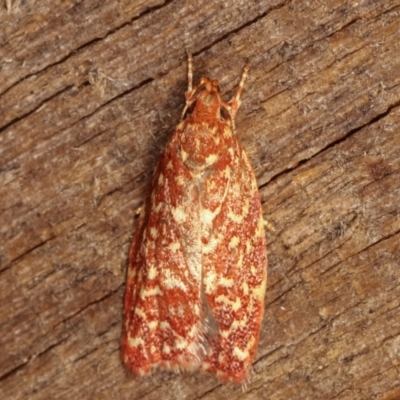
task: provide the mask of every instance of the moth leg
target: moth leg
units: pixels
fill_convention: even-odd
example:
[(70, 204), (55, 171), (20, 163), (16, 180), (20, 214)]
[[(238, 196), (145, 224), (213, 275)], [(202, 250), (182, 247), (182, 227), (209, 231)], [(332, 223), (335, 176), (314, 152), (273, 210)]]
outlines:
[(220, 104), (221, 106), (221, 108), (223, 108), (227, 110), (230, 116), (230, 120), (232, 132), (235, 133), (235, 129), (234, 116), (232, 112), (233, 107), (232, 104), (235, 100), (233, 97), (228, 103), (221, 100)]
[(264, 227), (271, 231), (275, 232), (275, 228), (272, 223), (271, 223), (265, 219), (263, 217), (263, 223)]

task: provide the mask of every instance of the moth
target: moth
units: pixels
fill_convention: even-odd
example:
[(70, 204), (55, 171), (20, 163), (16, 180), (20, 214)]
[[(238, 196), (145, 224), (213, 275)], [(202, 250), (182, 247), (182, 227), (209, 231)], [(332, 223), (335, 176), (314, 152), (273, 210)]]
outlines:
[(229, 102), (224, 102), (221, 96), (218, 81), (203, 77), (197, 86), (192, 86), (192, 56), (188, 55), (188, 89), (182, 117), (160, 158), (139, 221), (130, 252), (125, 295), (121, 350), (124, 363), (136, 376), (150, 374), (154, 369), (170, 370), (176, 372), (202, 370), (213, 374), (222, 382), (242, 383), (248, 379), (250, 368), (256, 353), (264, 307), (267, 273), (266, 242), (260, 197), (254, 173), (246, 154), (236, 137), (234, 120), (240, 105), (240, 98), (249, 66), (245, 66), (236, 94)]

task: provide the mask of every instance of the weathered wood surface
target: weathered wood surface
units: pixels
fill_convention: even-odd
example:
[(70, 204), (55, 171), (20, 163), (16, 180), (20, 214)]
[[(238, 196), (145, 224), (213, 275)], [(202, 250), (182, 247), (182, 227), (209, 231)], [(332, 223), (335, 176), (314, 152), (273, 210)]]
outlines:
[[(400, 0), (244, 1), (122, 0), (8, 0), (0, 5), (0, 397), (6, 399), (287, 399), (400, 399)], [(197, 374), (177, 376), (160, 372), (147, 379), (135, 379), (123, 369), (119, 355), (122, 302), (128, 253), (135, 226), (135, 211), (142, 203), (157, 157), (180, 117), (186, 85), (186, 49), (194, 53), (195, 78), (205, 75), (220, 79), (224, 93), (231, 96), (246, 58), (252, 65), (237, 120), (238, 134), (255, 168), (267, 220), (275, 226), (275, 232), (268, 231), (269, 273), (265, 318), (253, 378), (246, 389), (219, 385), (213, 377)]]

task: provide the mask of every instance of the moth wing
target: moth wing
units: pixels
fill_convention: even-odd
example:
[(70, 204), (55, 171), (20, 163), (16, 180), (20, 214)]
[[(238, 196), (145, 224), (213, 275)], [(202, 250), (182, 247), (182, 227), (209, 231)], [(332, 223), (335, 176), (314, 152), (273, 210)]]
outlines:
[(260, 198), (254, 173), (246, 154), (233, 134), (230, 149), (230, 161), (225, 169), (216, 169), (205, 184), (208, 188), (217, 187), (222, 195), (217, 206), (210, 201), (210, 192), (202, 202), (203, 214), (209, 210), (214, 216), (207, 221), (203, 221), (203, 245), (202, 249), (203, 283), (208, 305), (218, 325), (218, 334), (216, 338), (211, 338), (212, 351), (203, 364), (203, 368), (217, 375), (220, 380), (227, 381), (241, 382), (247, 378), (248, 372), (255, 355), (263, 313), (267, 274), (267, 262), (265, 232)]
[(147, 199), (131, 250), (127, 279), (122, 346), (122, 352), (125, 364), (135, 373), (141, 375), (149, 373), (153, 367), (177, 370), (191, 370), (199, 367), (206, 351), (206, 342), (203, 330), (202, 307), (200, 300), (200, 269), (194, 265), (196, 254), (201, 248), (199, 226), (192, 222), (198, 220), (200, 207), (197, 186), (192, 183), (190, 174), (178, 156), (177, 157), (179, 131), (174, 134), (161, 159), (152, 182), (151, 192)]

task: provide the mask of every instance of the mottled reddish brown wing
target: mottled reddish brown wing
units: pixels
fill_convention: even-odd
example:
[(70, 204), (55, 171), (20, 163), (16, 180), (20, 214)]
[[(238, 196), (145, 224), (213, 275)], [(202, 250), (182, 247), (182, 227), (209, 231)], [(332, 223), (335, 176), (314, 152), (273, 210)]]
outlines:
[[(203, 368), (217, 375), (221, 381), (243, 382), (248, 376), (248, 371), (256, 352), (264, 306), (267, 272), (266, 244), (260, 198), (253, 171), (243, 150), (233, 134), (229, 149), (233, 156), (229, 165), (230, 177), (224, 189), (226, 193), (221, 201), (219, 211), (208, 229), (210, 233), (207, 240), (203, 239), (202, 260), (205, 292), (212, 313), (219, 325), (218, 334), (215, 340), (211, 340), (212, 351), (203, 364)], [(223, 187), (223, 182), (219, 181), (218, 174), (207, 178), (207, 186)], [(209, 206), (208, 194), (203, 198), (204, 208)]]
[(165, 150), (153, 179), (151, 193), (146, 202), (142, 219), (131, 250), (125, 301), (124, 330), (122, 342), (124, 362), (134, 373), (141, 375), (146, 374), (156, 367), (177, 370), (194, 369), (200, 366), (204, 353), (201, 343), (202, 329), (200, 295), (200, 276), (195, 275), (196, 271), (190, 270), (190, 253), (195, 251), (196, 230), (199, 217), (199, 204), (194, 197), (197, 193), (192, 193), (188, 171), (178, 154), (181, 129), (177, 129)]
[[(209, 167), (197, 176), (189, 175), (187, 167), (177, 155), (181, 152), (184, 132), (190, 131), (190, 120), (185, 122), (178, 128), (165, 151), (153, 180), (151, 194), (146, 203), (143, 217), (132, 247), (128, 276), (125, 306), (125, 332), (123, 342), (125, 363), (137, 374), (148, 373), (155, 367), (177, 370), (194, 369), (200, 367), (214, 373), (222, 380), (240, 382), (246, 378), (256, 350), (262, 315), (266, 278), (266, 248), (260, 200), (253, 172), (245, 154), (229, 128), (221, 124), (209, 127), (202, 133), (202, 137), (220, 137), (218, 145), (218, 159)], [(210, 310), (218, 325), (217, 335), (209, 330), (207, 315)], [(208, 303), (204, 304), (203, 289)]]

